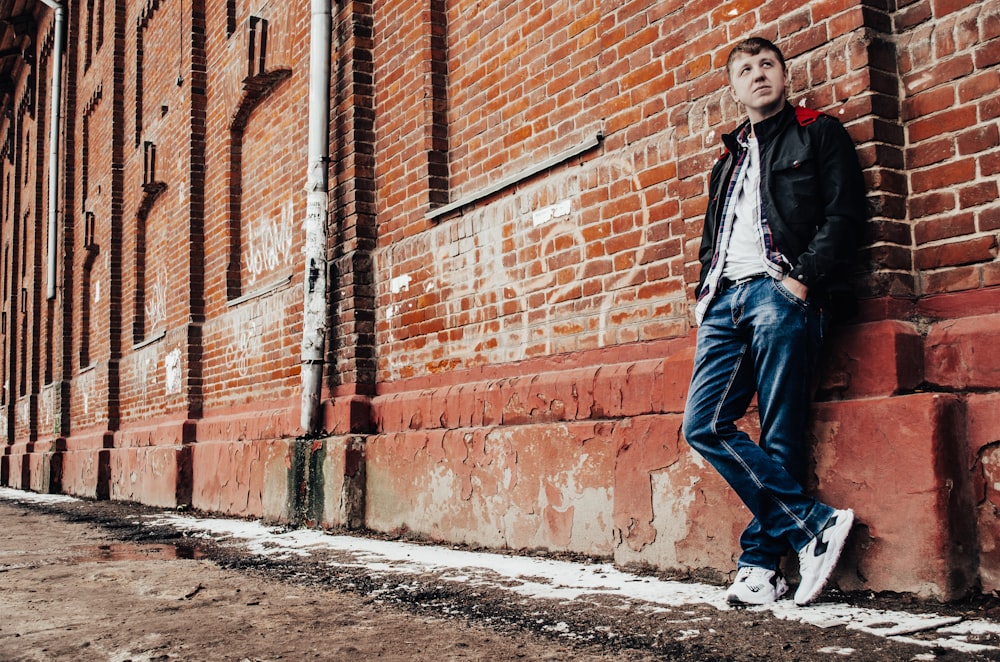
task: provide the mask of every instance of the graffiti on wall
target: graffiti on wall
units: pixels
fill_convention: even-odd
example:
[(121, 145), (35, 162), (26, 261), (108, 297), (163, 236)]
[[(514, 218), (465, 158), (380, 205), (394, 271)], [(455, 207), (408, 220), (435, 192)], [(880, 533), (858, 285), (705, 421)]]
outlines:
[(150, 387), (155, 386), (158, 382), (157, 366), (159, 358), (157, 349), (159, 344), (154, 344), (140, 350), (134, 357), (132, 363), (133, 389), (140, 401), (145, 402), (149, 399)]
[(280, 267), (291, 264), (294, 232), (293, 219), (294, 209), (290, 199), (281, 208), (277, 217), (259, 216), (249, 221), (245, 227), (245, 238), (243, 246), (243, 253), (246, 269), (247, 283), (252, 286), (263, 275), (271, 273)]
[(84, 416), (90, 416), (91, 402), (95, 398), (94, 394), (95, 382), (95, 371), (92, 369), (81, 372), (75, 379), (73, 383), (73, 388), (79, 395)]
[(30, 423), (31, 407), (31, 402), (29, 398), (22, 398), (17, 403), (15, 408), (16, 414), (16, 421), (18, 425), (27, 427)]
[(145, 299), (144, 305), (146, 328), (147, 333), (151, 330), (156, 328), (166, 320), (167, 308), (167, 285), (168, 279), (165, 271), (162, 267), (157, 269), (155, 278), (148, 288), (148, 293)]
[[(431, 357), (436, 349), (455, 360), (506, 362), (589, 347), (603, 347), (642, 337), (643, 325), (657, 319), (673, 321), (681, 334), (687, 329), (684, 302), (682, 237), (674, 237), (674, 255), (660, 257), (664, 232), (662, 223), (656, 238), (650, 235), (654, 206), (663, 196), (662, 186), (648, 186), (645, 172), (656, 165), (673, 162), (673, 136), (664, 134), (631, 146), (628, 153), (608, 156), (554, 172), (536, 185), (442, 223), (427, 232), (400, 241), (379, 254), (380, 283), (389, 283), (388, 291), (380, 294), (389, 344), (412, 335), (404, 320), (431, 299), (443, 312), (444, 328), (464, 330), (448, 339), (447, 352), (442, 352), (436, 334), (427, 337), (426, 357)], [(662, 287), (668, 298), (638, 297), (635, 291), (646, 283), (651, 263), (659, 261), (658, 279), (677, 281)], [(612, 213), (608, 204), (588, 203), (588, 199), (621, 201)], [(396, 377), (400, 368), (388, 352), (389, 371)], [(413, 362), (415, 354), (397, 354), (400, 361)]]
[(264, 331), (269, 328), (281, 328), (283, 319), (284, 297), (263, 297), (252, 302), (247, 302), (233, 310), (228, 316), (228, 342), (225, 356), (228, 369), (243, 377), (251, 375), (255, 365), (261, 364), (264, 351)]
[(39, 395), (39, 428), (43, 433), (48, 432), (59, 435), (61, 420), (59, 415), (60, 403), (59, 395), (55, 384), (50, 384), (43, 388)]

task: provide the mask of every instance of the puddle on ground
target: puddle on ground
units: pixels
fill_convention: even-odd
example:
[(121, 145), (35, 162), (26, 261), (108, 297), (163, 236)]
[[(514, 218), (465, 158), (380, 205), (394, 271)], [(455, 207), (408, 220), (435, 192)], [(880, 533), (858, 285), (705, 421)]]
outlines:
[(73, 562), (89, 562), (144, 561), (151, 560), (178, 560), (201, 559), (207, 557), (196, 545), (186, 544), (182, 545), (164, 544), (111, 543), (98, 545), (75, 546), (70, 548)]

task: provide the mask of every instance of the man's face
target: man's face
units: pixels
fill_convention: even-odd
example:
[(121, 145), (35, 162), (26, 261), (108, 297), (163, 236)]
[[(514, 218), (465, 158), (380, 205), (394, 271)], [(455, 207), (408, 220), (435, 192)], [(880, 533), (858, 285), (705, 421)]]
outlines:
[(787, 72), (776, 54), (768, 50), (762, 50), (755, 55), (739, 53), (732, 62), (729, 70), (731, 89), (734, 98), (746, 107), (751, 122), (755, 123), (772, 116), (781, 110), (785, 102), (785, 88), (787, 81)]

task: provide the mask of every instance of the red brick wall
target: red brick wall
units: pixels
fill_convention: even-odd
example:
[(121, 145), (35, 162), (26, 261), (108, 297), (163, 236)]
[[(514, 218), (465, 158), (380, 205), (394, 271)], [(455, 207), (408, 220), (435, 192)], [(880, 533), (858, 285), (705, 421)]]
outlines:
[[(298, 349), (301, 338), (302, 225), (304, 210), (308, 61), (308, 31), (302, 23), (309, 10), (308, 2), (274, 3), (257, 11), (253, 18), (247, 3), (237, 3), (234, 34), (227, 37), (227, 3), (206, 3), (206, 88), (220, 93), (206, 95), (206, 178), (205, 245), (204, 406), (210, 410), (290, 398), (298, 384)], [(263, 70), (257, 60), (251, 76), (249, 55), (251, 21), (259, 38), (262, 20), (266, 22), (267, 39)]]
[[(380, 380), (387, 380), (688, 334), (687, 292), (696, 279), (696, 255), (708, 168), (719, 151), (719, 134), (739, 120), (739, 110), (724, 88), (726, 47), (753, 26), (782, 43), (790, 59), (793, 100), (835, 112), (863, 144), (862, 158), (876, 176), (876, 149), (897, 156), (899, 144), (872, 144), (884, 114), (876, 106), (884, 95), (865, 94), (873, 74), (870, 53), (882, 44), (865, 30), (863, 10), (852, 3), (826, 4), (789, 13), (771, 3), (738, 3), (707, 11), (696, 3), (628, 3), (611, 12), (574, 3), (515, 2), (471, 12), (455, 5), (447, 17), (449, 70), (447, 82), (449, 186), (451, 200), (461, 199), (603, 133), (602, 147), (511, 188), (483, 204), (467, 206), (462, 216), (427, 224), (424, 165), (429, 155), (426, 99), (431, 95), (432, 52), (402, 46), (408, 39), (377, 41), (376, 62), (385, 68), (378, 107), (399, 108), (399, 112), (380, 114), (380, 181), (406, 181), (380, 198), (379, 312)], [(399, 25), (421, 25), (393, 11), (375, 34), (399, 35)], [(421, 33), (412, 43), (424, 44), (429, 38)]]
[[(857, 142), (872, 211), (856, 280), (864, 299), (861, 317), (831, 344), (817, 407), (815, 490), (856, 509), (864, 525), (839, 580), (844, 587), (919, 591), (943, 598), (1000, 582), (996, 445), (998, 370), (983, 354), (997, 328), (1000, 11), (989, 2), (754, 1), (474, 2), (355, 0), (334, 4), (330, 92), (329, 316), (323, 436), (306, 440), (298, 423), (310, 40), (310, 3), (107, 1), (100, 31), (82, 3), (70, 11), (62, 138), (58, 294), (45, 301), (48, 77), (53, 21), (39, 2), (35, 80), (20, 65), (0, 123), (3, 265), (4, 448), (1, 481), (16, 486), (325, 524), (353, 523), (481, 544), (569, 549), (669, 567), (729, 572), (745, 510), (685, 444), (679, 433), (694, 333), (689, 312), (709, 169), (720, 151), (720, 135), (743, 120), (722, 71), (729, 45), (751, 32), (776, 40), (788, 58), (791, 100), (829, 112), (843, 122)], [(873, 476), (892, 472), (904, 465), (923, 487), (884, 500)], [(926, 533), (915, 544), (893, 523), (917, 511), (927, 520)]]
[(914, 2), (901, 11), (897, 23), (903, 28), (898, 47), (900, 80), (905, 96), (901, 109), (907, 136), (906, 162), (910, 196), (909, 201), (919, 293), (929, 295), (994, 286), (999, 283), (996, 231), (1000, 228), (997, 175), (1000, 171), (998, 119), (1000, 115), (1000, 75), (996, 66), (1000, 63), (1000, 9), (990, 3), (962, 2), (939, 3)]

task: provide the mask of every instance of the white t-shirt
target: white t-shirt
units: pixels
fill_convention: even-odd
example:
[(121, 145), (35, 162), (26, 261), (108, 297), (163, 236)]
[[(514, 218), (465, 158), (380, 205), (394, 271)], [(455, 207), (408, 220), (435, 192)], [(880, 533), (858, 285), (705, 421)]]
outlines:
[(748, 139), (746, 163), (739, 174), (733, 193), (736, 197), (734, 204), (734, 221), (725, 257), (723, 276), (731, 280), (737, 280), (766, 272), (763, 244), (761, 236), (760, 163), (758, 140), (752, 136)]

